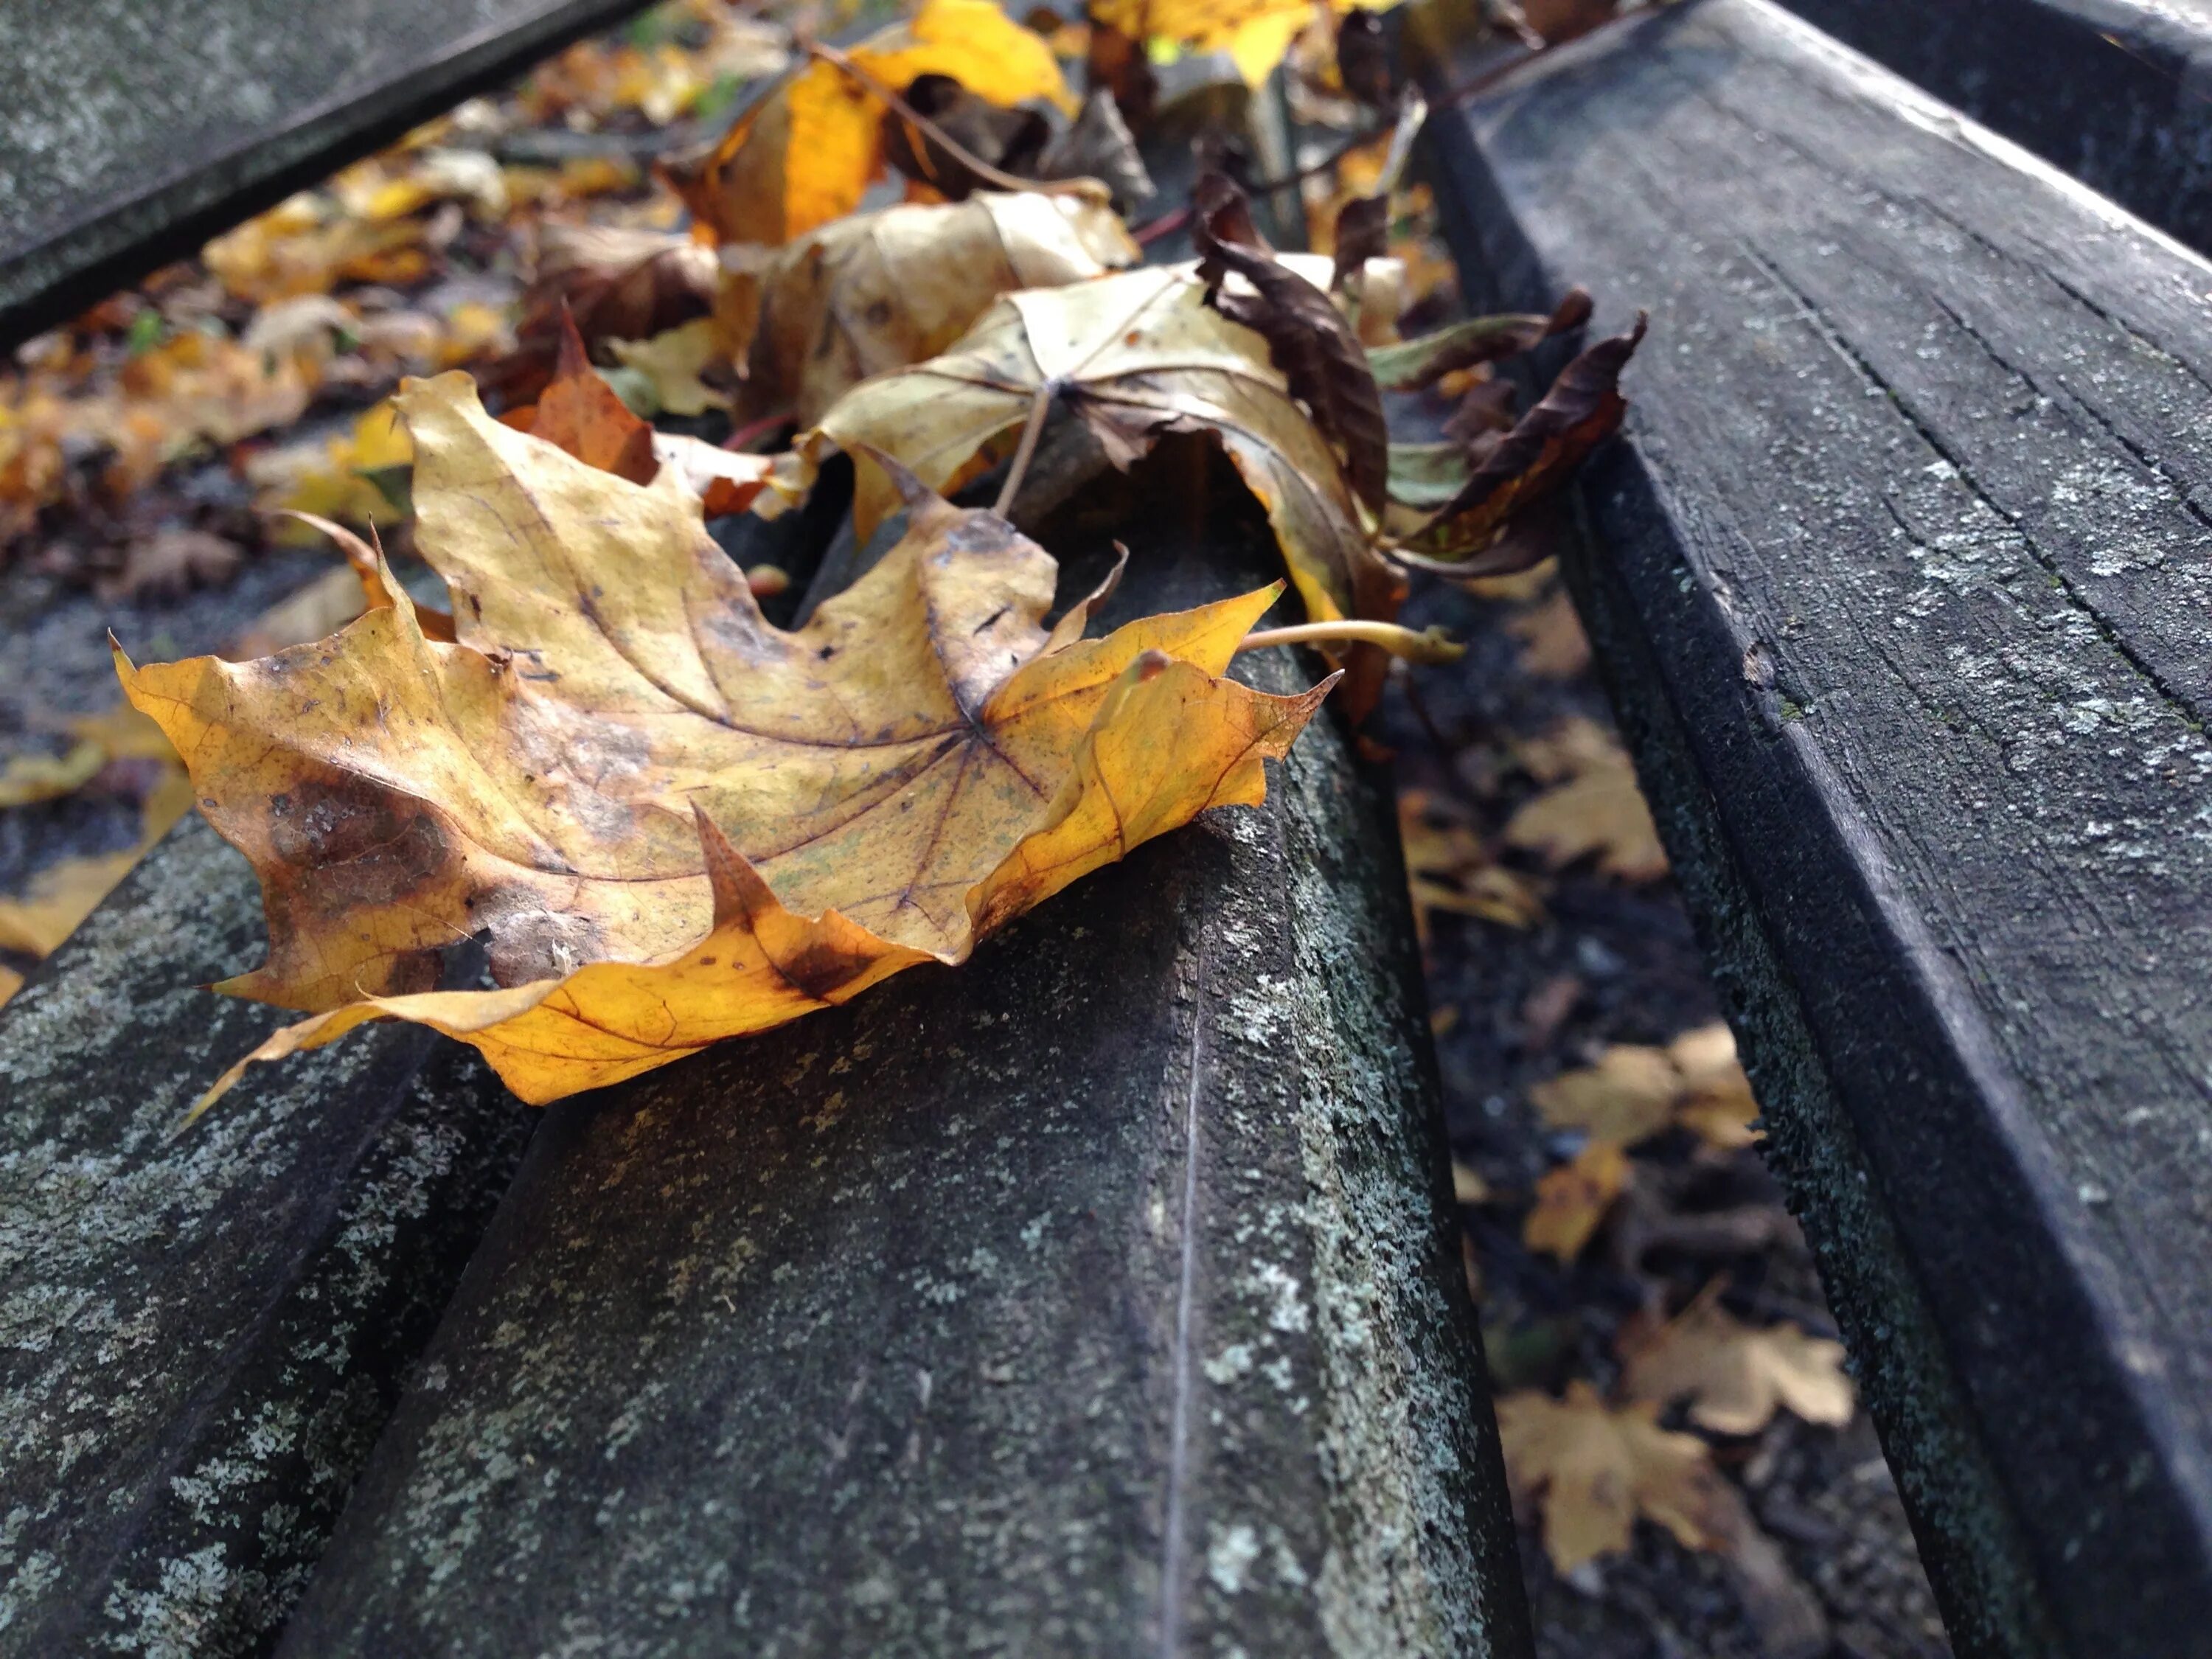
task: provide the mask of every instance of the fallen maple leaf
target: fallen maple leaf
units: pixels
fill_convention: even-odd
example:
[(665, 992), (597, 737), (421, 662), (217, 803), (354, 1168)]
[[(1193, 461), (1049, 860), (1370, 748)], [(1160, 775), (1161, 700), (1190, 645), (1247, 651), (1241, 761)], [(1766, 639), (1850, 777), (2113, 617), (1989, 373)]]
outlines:
[(708, 385), (703, 376), (726, 368), (713, 319), (702, 318), (640, 341), (609, 340), (605, 345), (645, 394), (647, 412), (690, 416), (730, 406), (731, 394), (718, 386)]
[(0, 896), (0, 948), (42, 958), (54, 951), (194, 803), (191, 790), (181, 770), (173, 770), (155, 781), (140, 805), (141, 832), (137, 845), (125, 851), (64, 860), (38, 871), (24, 893), (15, 897)]
[(35, 752), (16, 756), (0, 766), (0, 809), (16, 807), (75, 794), (106, 763), (108, 756), (98, 744), (80, 740), (59, 755)]
[[(1000, 298), (947, 354), (854, 387), (799, 444), (803, 453), (867, 445), (897, 457), (934, 489), (949, 487), (988, 446), (1062, 405), (1085, 423), (1115, 464), (1125, 466), (1170, 430), (1213, 433), (1267, 513), (1310, 618), (1393, 615), (1400, 590), (1396, 576), (1370, 547), (1337, 457), (1294, 398), (1264, 339), (1210, 307), (1193, 264), (1147, 268), (1049, 290), (1018, 292)], [(854, 503), (855, 530), (865, 540), (894, 504), (889, 484), (863, 477)]]
[(1747, 1081), (1736, 1060), (1734, 1038), (1726, 1024), (1717, 1022), (1685, 1034), (1664, 1048), (1630, 1044), (1609, 1045), (1594, 1066), (1563, 1073), (1531, 1089), (1530, 1099), (1548, 1128), (1580, 1131), (1594, 1138), (1628, 1146), (1675, 1126), (1686, 1127), (1713, 1147), (1727, 1151), (1752, 1144), (1758, 1138), (1749, 1125), (1759, 1111)]
[(1020, 289), (1060, 287), (1139, 262), (1141, 252), (1109, 208), (1070, 196), (988, 193), (954, 204), (902, 206), (838, 221), (781, 248), (761, 272), (732, 271), (725, 278), (726, 306), (746, 320), (726, 325), (725, 334), (742, 331), (750, 343), (740, 416), (758, 418), (787, 408), (803, 427), (817, 422), (841, 394), (864, 380), (921, 362), (952, 346), (998, 296)]
[(1741, 1530), (1741, 1504), (1712, 1465), (1711, 1449), (1697, 1437), (1660, 1429), (1656, 1403), (1609, 1407), (1585, 1381), (1571, 1382), (1563, 1401), (1534, 1390), (1518, 1390), (1497, 1400), (1496, 1407), (1507, 1472), (1517, 1498), (1541, 1510), (1544, 1547), (1556, 1570), (1565, 1575), (1599, 1556), (1628, 1549), (1637, 1518), (1662, 1524), (1686, 1548), (1727, 1550)]
[(1464, 817), (1455, 814), (1443, 800), (1421, 789), (1402, 790), (1398, 801), (1401, 838), (1419, 940), (1425, 949), (1431, 940), (1434, 914), (1443, 912), (1472, 916), (1516, 929), (1527, 928), (1545, 918), (1543, 898), (1528, 879), (1495, 862)]
[(1752, 1328), (1735, 1319), (1718, 1302), (1723, 1285), (1717, 1280), (1667, 1325), (1627, 1349), (1622, 1384), (1630, 1397), (1663, 1405), (1687, 1398), (1691, 1421), (1715, 1432), (1739, 1436), (1758, 1433), (1783, 1406), (1811, 1423), (1839, 1426), (1850, 1421), (1855, 1407), (1854, 1387), (1842, 1368), (1845, 1352), (1838, 1342), (1809, 1336), (1791, 1325)]
[(1564, 589), (1556, 589), (1535, 608), (1509, 620), (1505, 629), (1523, 642), (1518, 662), (1522, 672), (1540, 679), (1571, 680), (1578, 678), (1591, 665), (1591, 646), (1571, 603)]
[[(857, 79), (829, 62), (817, 60), (745, 114), (710, 151), (671, 167), (671, 179), (696, 217), (723, 241), (779, 245), (855, 210), (869, 182), (883, 171), (882, 101)], [(984, 0), (927, 0), (912, 19), (882, 30), (848, 54), (856, 67), (896, 93), (925, 73), (948, 76), (968, 91), (1000, 107), (1042, 98), (1073, 113), (1077, 110), (1048, 43)]]
[(4, 1006), (21, 988), (26, 981), (24, 975), (3, 963), (0, 963), (0, 1006)]
[(1536, 1184), (1536, 1203), (1523, 1223), (1523, 1242), (1530, 1249), (1551, 1253), (1563, 1263), (1571, 1263), (1581, 1253), (1627, 1184), (1629, 1166), (1620, 1142), (1594, 1138), (1570, 1163), (1547, 1173)]
[[(1163, 41), (1194, 53), (1227, 52), (1249, 85), (1258, 88), (1269, 79), (1297, 37), (1315, 19), (1315, 0), (1091, 0), (1091, 18), (1136, 42)], [(1330, 0), (1330, 9), (1341, 15), (1357, 9), (1356, 0)], [(1390, 0), (1386, 2), (1366, 9), (1389, 10)]]
[(1627, 1146), (1644, 1139), (1673, 1125), (1674, 1104), (1683, 1091), (1681, 1076), (1663, 1050), (1639, 1045), (1608, 1045), (1594, 1066), (1568, 1072), (1530, 1089), (1530, 1099), (1548, 1128), (1582, 1131), (1595, 1139)]
[[(398, 400), (415, 441), (418, 547), (455, 595), (457, 644), (425, 640), (402, 590), (332, 639), (247, 665), (208, 659), (119, 671), (131, 699), (161, 723), (191, 767), (208, 817), (260, 872), (271, 934), (268, 964), (222, 988), (319, 1015), (272, 1036), (257, 1058), (323, 1044), (368, 1018), (416, 1019), (476, 1044), (523, 1098), (540, 1103), (648, 1070), (704, 1045), (836, 1004), (914, 963), (963, 960), (981, 936), (1075, 879), (1210, 806), (1261, 799), (1264, 759), (1282, 756), (1328, 688), (1273, 698), (1219, 677), (1273, 589), (1082, 640), (1087, 604), (1045, 630), (1054, 562), (994, 514), (956, 510), (908, 479), (909, 532), (876, 567), (793, 635), (769, 627), (670, 469), (636, 486), (489, 419), (464, 375), (407, 384)], [(443, 945), (475, 933), (488, 939), (495, 992), (428, 992)]]
[(1601, 870), (1632, 883), (1656, 880), (1668, 871), (1666, 855), (1628, 756), (1620, 744), (1595, 723), (1578, 716), (1570, 720), (1548, 738), (1522, 746), (1522, 763), (1540, 777), (1558, 781), (1553, 787), (1517, 809), (1503, 832), (1510, 845), (1540, 853), (1554, 870), (1595, 853)]

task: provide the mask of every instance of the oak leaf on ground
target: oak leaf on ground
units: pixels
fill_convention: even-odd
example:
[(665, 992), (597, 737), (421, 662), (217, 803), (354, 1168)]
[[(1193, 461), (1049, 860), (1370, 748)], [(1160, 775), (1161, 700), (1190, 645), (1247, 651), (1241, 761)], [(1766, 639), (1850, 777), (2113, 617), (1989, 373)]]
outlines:
[(1784, 1406), (1808, 1422), (1835, 1426), (1850, 1422), (1856, 1401), (1852, 1382), (1842, 1368), (1845, 1352), (1840, 1342), (1809, 1336), (1791, 1324), (1752, 1327), (1735, 1319), (1718, 1302), (1723, 1285), (1717, 1280), (1676, 1317), (1626, 1352), (1622, 1388), (1632, 1398), (1664, 1405), (1687, 1399), (1691, 1421), (1714, 1432), (1739, 1436), (1756, 1434)]
[[(1273, 589), (1082, 639), (1087, 605), (1045, 629), (1055, 566), (996, 515), (957, 509), (908, 483), (909, 532), (877, 567), (793, 634), (769, 627), (672, 469), (636, 486), (489, 418), (464, 375), (408, 384), (398, 400), (415, 442), (417, 546), (454, 594), (456, 643), (426, 640), (401, 589), (332, 639), (246, 665), (207, 659), (119, 670), (132, 701), (159, 720), (190, 766), (207, 816), (261, 873), (271, 938), (267, 964), (222, 988), (318, 1016), (276, 1034), (259, 1058), (322, 1044), (368, 1018), (411, 1018), (476, 1044), (526, 1100), (547, 1102), (841, 1001), (915, 963), (963, 960), (979, 937), (1091, 870), (1209, 807), (1263, 799), (1263, 759), (1281, 757), (1327, 689), (1273, 698), (1219, 677)], [(432, 992), (444, 945), (481, 933), (499, 990)]]
[(1571, 1382), (1563, 1401), (1535, 1390), (1516, 1390), (1497, 1401), (1497, 1414), (1509, 1479), (1517, 1499), (1542, 1511), (1542, 1537), (1547, 1554), (1559, 1571), (1567, 1574), (1597, 1557), (1628, 1549), (1637, 1519), (1649, 1519), (1666, 1528), (1686, 1548), (1727, 1550), (1742, 1529), (1741, 1501), (1714, 1467), (1709, 1445), (1696, 1437), (1659, 1428), (1656, 1402), (1609, 1407), (1585, 1381)]

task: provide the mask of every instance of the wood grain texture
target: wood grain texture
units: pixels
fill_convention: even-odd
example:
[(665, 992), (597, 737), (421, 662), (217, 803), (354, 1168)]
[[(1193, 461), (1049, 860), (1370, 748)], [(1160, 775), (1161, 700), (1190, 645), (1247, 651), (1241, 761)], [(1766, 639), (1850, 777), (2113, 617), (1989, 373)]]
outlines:
[(245, 861), (195, 816), (181, 824), (0, 1015), (0, 1655), (108, 1652), (220, 1659), (264, 1651), (316, 1560), (342, 1503), (519, 1159), (530, 1119), (464, 1050), (435, 1055), (424, 1036), (390, 1031), (253, 1081), (187, 1135), (170, 1135), (198, 1091), (272, 1024), (270, 1012), (195, 988), (252, 959), (262, 933), (258, 888)]
[(642, 0), (324, 0), (307, 9), (289, 0), (76, 0), (0, 9), (0, 350), (68, 318), (164, 261), (192, 253), (201, 241), (579, 37), (638, 9)]
[(2212, 249), (2212, 5), (2203, 0), (1783, 0), (1790, 9), (1993, 130), (2014, 140), (2194, 247)]
[[(503, 1655), (576, 1644), (631, 1655), (1523, 1654), (1528, 1639), (1510, 1520), (1458, 1256), (1415, 957), (1388, 817), (1323, 720), (1277, 771), (1266, 809), (1212, 816), (1059, 895), (953, 971), (915, 970), (842, 1007), (555, 1108), (287, 1639), (285, 1653)], [(1265, 526), (1241, 518), (1245, 568), (1199, 553), (1164, 569), (1157, 522), (1127, 582), (1149, 610), (1226, 590), (1258, 562)], [(1303, 679), (1286, 658), (1261, 665), (1268, 680)]]
[(1583, 488), (1594, 544), (1571, 574), (1746, 1042), (1781, 1164), (1821, 1260), (1961, 1653), (2197, 1654), (2212, 1620), (2212, 267), (1759, 0), (1704, 0), (1571, 48), (1440, 131), (1432, 169), (1482, 300), (1535, 310), (1579, 281), (1598, 291), (1601, 330), (1648, 306), (1652, 333), (1629, 375), (1629, 436), (1595, 465)]

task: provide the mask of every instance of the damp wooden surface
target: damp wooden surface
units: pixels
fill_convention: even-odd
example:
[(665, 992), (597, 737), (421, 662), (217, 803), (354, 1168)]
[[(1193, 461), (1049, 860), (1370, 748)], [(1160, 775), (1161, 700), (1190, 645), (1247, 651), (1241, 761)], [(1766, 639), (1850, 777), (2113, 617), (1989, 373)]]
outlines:
[(2197, 249), (2212, 249), (2212, 4), (2203, 0), (1784, 0), (1797, 15)]
[(70, 5), (9, 7), (0, 15), (0, 349), (64, 320), (164, 261), (192, 252), (201, 241), (585, 33), (640, 9), (641, 0), (322, 0), (307, 13), (286, 0), (76, 0)]
[(0, 1654), (185, 1654), (211, 1659), (264, 1652), (321, 1551), (334, 1518), (520, 1158), (530, 1120), (469, 1054), (396, 1030), (315, 1055), (234, 1097), (190, 1133), (172, 1134), (198, 1090), (276, 1022), (271, 1012), (196, 988), (252, 961), (262, 939), (258, 890), (246, 863), (197, 817), (187, 818), (0, 1014)]
[(2200, 1653), (2212, 1604), (2212, 267), (2145, 228), (1759, 0), (1701, 0), (1570, 47), (1431, 131), (1431, 168), (1478, 301), (1537, 309), (1579, 281), (1600, 295), (1599, 329), (1650, 309), (1651, 334), (1630, 372), (1627, 439), (1602, 455), (1582, 486), (1592, 543), (1569, 572), (1746, 1044), (1781, 1167), (1814, 1243), (1961, 1653)]
[[(1378, 794), (1322, 720), (1275, 773), (1266, 808), (1215, 814), (1076, 885), (951, 971), (913, 970), (851, 1004), (554, 1109), (287, 1638), (286, 1654), (539, 1651), (568, 1642), (626, 1654), (1523, 1654), (1528, 1638), (1510, 1518), (1460, 1262), (1402, 876)], [(1167, 563), (1154, 526), (1124, 586), (1149, 611), (1263, 580), (1264, 527), (1250, 519), (1243, 569), (1191, 543)], [(1258, 671), (1279, 687), (1305, 677), (1281, 653)]]

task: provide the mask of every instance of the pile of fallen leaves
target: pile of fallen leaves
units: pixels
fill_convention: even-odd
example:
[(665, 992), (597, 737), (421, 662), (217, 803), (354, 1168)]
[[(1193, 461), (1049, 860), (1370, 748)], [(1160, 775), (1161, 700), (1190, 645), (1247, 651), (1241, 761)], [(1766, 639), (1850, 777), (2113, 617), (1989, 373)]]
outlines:
[[(514, 100), (574, 127), (595, 74), (643, 121), (700, 110), (722, 75), (757, 81), (721, 136), (629, 143), (657, 181), (596, 223), (512, 219), (518, 202), (565, 204), (622, 179), (605, 155), (528, 173), (489, 141), (518, 119), (494, 106), (464, 111), (209, 245), (202, 277), (155, 282), (203, 290), (193, 328), (135, 295), (29, 351), (17, 394), (15, 528), (131, 513), (161, 461), (221, 445), (265, 513), (334, 539), (348, 560), (325, 590), (355, 622), (269, 656), (120, 668), (130, 698), (176, 745), (201, 809), (263, 877), (271, 958), (222, 988), (312, 1016), (270, 1040), (262, 1058), (330, 1041), (367, 1019), (413, 1018), (475, 1043), (526, 1098), (549, 1101), (836, 1002), (917, 961), (961, 961), (982, 934), (1073, 878), (1210, 806), (1251, 799), (1321, 696), (1270, 700), (1223, 678), (1233, 654), (1260, 642), (1313, 645), (1339, 671), (1351, 720), (1372, 708), (1389, 655), (1436, 661), (1452, 648), (1394, 624), (1408, 571), (1512, 568), (1510, 523), (1619, 423), (1616, 379), (1637, 335), (1593, 345), (1518, 419), (1491, 365), (1580, 325), (1579, 294), (1550, 318), (1485, 318), (1403, 339), (1404, 262), (1389, 257), (1395, 185), (1426, 109), (1365, 27), (1307, 10), (1260, 63), (1248, 31), (1289, 9), (1244, 7), (1231, 62), (1262, 79), (1296, 46), (1306, 82), (1335, 84), (1382, 159), (1329, 214), (1333, 255), (1278, 253), (1245, 187), (1272, 194), (1229, 143), (1162, 223), (1188, 232), (1197, 258), (1147, 267), (1123, 215), (1155, 198), (1139, 143), (1163, 101), (1150, 66), (1179, 24), (1168, 10), (1134, 56), (1112, 50), (1114, 16), (1042, 35), (983, 0), (939, 0), (843, 46), (694, 0), (623, 49), (572, 52)], [(1266, 510), (1308, 622), (1246, 638), (1274, 592), (1085, 640), (1085, 605), (1047, 625), (1055, 567), (1022, 530), (1093, 478), (1193, 432), (1216, 442)], [(842, 487), (866, 574), (787, 633), (759, 608), (787, 574), (739, 570), (715, 538), (732, 515), (771, 519)], [(160, 384), (161, 441), (73, 469), (70, 445), (115, 416), (102, 364), (122, 351), (121, 383)], [(1382, 400), (1453, 380), (1468, 417), (1445, 441), (1394, 444)], [(385, 395), (322, 439), (236, 449), (335, 386)], [(379, 521), (431, 569), (452, 608), (419, 606), (387, 564)], [(494, 989), (435, 990), (449, 945), (484, 940)], [(535, 273), (503, 308), (470, 282), (510, 257)], [(389, 382), (396, 373), (489, 355), (478, 374)], [(471, 223), (509, 233), (468, 254)]]
[[(137, 846), (50, 867), (0, 908), (0, 1000), (195, 803), (256, 865), (270, 927), (268, 962), (218, 988), (303, 1013), (252, 1058), (320, 1045), (371, 1019), (414, 1019), (477, 1045), (526, 1099), (552, 1100), (848, 999), (912, 963), (961, 961), (983, 935), (1103, 862), (1212, 807), (1250, 802), (1332, 684), (1349, 720), (1373, 708), (1391, 664), (1449, 660), (1456, 648), (1397, 621), (1411, 580), (1512, 600), (1524, 674), (1568, 679), (1589, 653), (1528, 517), (1622, 417), (1617, 382), (1642, 331), (1571, 349), (1591, 308), (1577, 290), (1549, 315), (1441, 320), (1453, 282), (1404, 161), (1425, 114), (1367, 11), (1299, 0), (1095, 0), (1085, 17), (1014, 20), (986, 0), (933, 0), (872, 32), (809, 12), (769, 22), (714, 0), (673, 0), (618, 35), (571, 48), (505, 97), (471, 102), (23, 349), (0, 382), (0, 556), (118, 598), (222, 582), (275, 540), (334, 546), (331, 575), (263, 617), (226, 656), (120, 669), (133, 709), (70, 723), (0, 768), (0, 811), (104, 788), (139, 804)], [(1755, 1109), (1724, 1026), (1700, 1025), (1662, 1045), (1609, 1044), (1528, 1091), (1554, 1156), (1525, 1189), (1461, 1168), (1461, 1194), (1565, 1272), (1603, 1255), (1644, 1288), (1601, 1364), (1499, 1399), (1510, 1474), (1562, 1574), (1628, 1547), (1638, 1518), (1771, 1582), (1771, 1548), (1713, 1455), (1787, 1412), (1828, 1425), (1852, 1413), (1837, 1344), (1729, 1311), (1729, 1278), (1640, 1279), (1644, 1258), (1699, 1230), (1756, 1250), (1787, 1232), (1778, 1210), (1681, 1215), (1683, 1174), (1753, 1158)], [(1450, 789), (1409, 788), (1401, 811), (1419, 930), (1543, 928), (1557, 883), (1581, 872), (1633, 889), (1662, 878), (1666, 861), (1626, 757), (1605, 727), (1580, 715), (1490, 750), (1518, 799), (1495, 824)], [(1054, 616), (1055, 562), (1030, 535), (1059, 504), (1173, 434), (1216, 444), (1267, 514), (1305, 622), (1255, 633), (1275, 588), (1088, 637), (1098, 594)], [(1162, 191), (1145, 161), (1223, 85), (1279, 91), (1305, 137), (1295, 154), (1267, 156), (1265, 123), (1203, 130), (1196, 181)], [(1337, 672), (1297, 697), (1266, 696), (1227, 677), (1241, 649), (1311, 645)], [(1607, 4), (1492, 9), (1529, 38), (1589, 26)], [(745, 570), (723, 550), (805, 508), (823, 522)], [(1559, 372), (1525, 411), (1501, 365), (1541, 351)], [(445, 985), (450, 945), (485, 945), (490, 986)], [(857, 580), (811, 575), (834, 532)], [(1144, 264), (1187, 235), (1193, 258)]]

